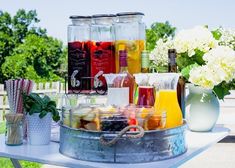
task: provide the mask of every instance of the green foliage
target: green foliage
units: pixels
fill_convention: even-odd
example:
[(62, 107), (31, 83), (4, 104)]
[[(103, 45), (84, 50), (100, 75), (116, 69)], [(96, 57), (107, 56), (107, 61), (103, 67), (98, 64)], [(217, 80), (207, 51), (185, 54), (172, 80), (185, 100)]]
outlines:
[(157, 72), (160, 73), (164, 73), (168, 72), (168, 66), (162, 66), (164, 65), (161, 66), (157, 65), (154, 61), (150, 61), (150, 65), (149, 68), (151, 73)]
[(189, 74), (192, 68), (194, 68), (200, 66), (196, 63), (189, 65), (186, 67), (182, 69), (181, 73), (183, 77), (187, 80), (189, 79)]
[(6, 58), (5, 62), (2, 66), (2, 70), (4, 77), (9, 78), (14, 78), (21, 77), (29, 79), (32, 79), (37, 82), (44, 81), (53, 81), (58, 80), (61, 78), (56, 74), (61, 65), (65, 58), (65, 55), (62, 49), (62, 42), (59, 41), (50, 37), (43, 37), (32, 34), (26, 37), (24, 43), (19, 45), (18, 47), (14, 49), (12, 56)]
[(230, 88), (229, 86), (230, 84), (225, 83), (227, 82), (223, 82), (221, 83), (220, 84), (215, 86), (213, 89), (214, 93), (216, 94), (218, 98), (223, 100), (225, 96), (230, 94), (230, 90), (229, 92)]
[(47, 37), (46, 30), (35, 26), (40, 20), (37, 18), (37, 14), (35, 10), (31, 10), (27, 12), (23, 9), (17, 11), (15, 16), (11, 17), (9, 13), (0, 11), (0, 83), (7, 79), (20, 77), (23, 78), (27, 78), (39, 82), (61, 80), (60, 72), (61, 64), (65, 62), (65, 56), (66, 54), (61, 41), (48, 36)]
[(182, 53), (179, 55), (178, 55), (176, 60), (177, 64), (178, 67), (181, 72), (185, 67), (195, 64), (195, 63), (199, 65), (204, 65), (205, 63), (205, 61), (203, 59), (204, 52), (203, 52), (199, 50), (195, 50), (195, 54), (191, 57), (189, 57), (187, 53)]
[(40, 95), (36, 93), (32, 93), (28, 95), (25, 93), (23, 93), (23, 103), (25, 111), (30, 115), (34, 114), (35, 113), (40, 113), (39, 116), (41, 118), (45, 117), (49, 112), (52, 113), (53, 119), (56, 122), (60, 120), (60, 118), (58, 110), (56, 108), (56, 102), (51, 100), (46, 94), (44, 97), (40, 97)]
[(153, 23), (150, 28), (151, 29), (146, 29), (146, 44), (147, 50), (149, 50), (150, 51), (154, 49), (157, 41), (161, 38), (172, 37), (176, 34), (175, 33), (176, 28), (171, 26), (167, 20), (165, 23), (157, 22)]
[(219, 40), (222, 35), (220, 31), (218, 30), (220, 29), (215, 29), (217, 30), (211, 31), (213, 35), (213, 37), (217, 40)]

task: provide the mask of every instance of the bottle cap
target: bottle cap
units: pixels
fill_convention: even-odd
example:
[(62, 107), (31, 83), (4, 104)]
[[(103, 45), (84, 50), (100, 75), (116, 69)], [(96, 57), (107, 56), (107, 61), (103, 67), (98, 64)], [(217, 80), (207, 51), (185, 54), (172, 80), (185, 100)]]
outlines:
[(176, 53), (176, 49), (168, 49), (168, 54), (171, 53)]

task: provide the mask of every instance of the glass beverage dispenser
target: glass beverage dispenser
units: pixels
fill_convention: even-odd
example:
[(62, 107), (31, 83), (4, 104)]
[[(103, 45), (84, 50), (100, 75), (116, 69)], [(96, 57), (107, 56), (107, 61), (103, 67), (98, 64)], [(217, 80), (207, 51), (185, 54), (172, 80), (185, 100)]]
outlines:
[(90, 43), (91, 45), (90, 38), (90, 31), (91, 17), (89, 16), (70, 16), (71, 21), (72, 19), (72, 24), (68, 26), (68, 92), (71, 93), (78, 93), (82, 91), (83, 90), (90, 90), (91, 88), (90, 73)]
[[(94, 15), (92, 16), (91, 35), (92, 44), (91, 45), (91, 77), (95, 77), (101, 71), (106, 74), (111, 73), (115, 73), (115, 58), (114, 39), (113, 24), (116, 18), (116, 15), (106, 14), (97, 14), (99, 15)], [(99, 79), (104, 82), (105, 82), (105, 78), (101, 79), (103, 78)], [(93, 85), (93, 80), (92, 82), (92, 87)]]
[(126, 50), (128, 54), (128, 72), (132, 74), (141, 72), (141, 53), (143, 49), (144, 51), (145, 45), (145, 25), (142, 21), (142, 16), (143, 18), (144, 14), (139, 12), (126, 12), (122, 13), (117, 13), (118, 20), (115, 24), (115, 34), (116, 38), (115, 45), (115, 50), (116, 70), (117, 74), (119, 71), (119, 56), (118, 54), (120, 50)]

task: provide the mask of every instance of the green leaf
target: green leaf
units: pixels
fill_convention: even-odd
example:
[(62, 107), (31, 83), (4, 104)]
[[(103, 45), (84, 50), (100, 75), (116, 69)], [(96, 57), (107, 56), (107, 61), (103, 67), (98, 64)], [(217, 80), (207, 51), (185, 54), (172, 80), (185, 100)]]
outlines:
[(206, 64), (205, 63), (204, 59), (203, 61), (203, 56), (205, 53), (204, 52), (197, 49), (195, 51), (195, 55), (193, 55), (192, 59), (195, 60), (196, 63), (200, 65)]
[(56, 112), (58, 110), (53, 106), (47, 106), (45, 110), (49, 112)]
[(56, 107), (56, 102), (54, 101), (49, 101), (48, 104), (48, 106), (52, 106)]
[(214, 87), (213, 90), (219, 99), (223, 100), (225, 96), (230, 94), (230, 93), (229, 89), (231, 88), (227, 87), (225, 83), (221, 83), (223, 84), (220, 84)]
[(192, 64), (182, 69), (181, 73), (184, 78), (188, 80), (189, 78), (189, 74), (191, 70), (192, 69), (199, 66), (197, 63), (193, 63), (195, 64)]
[(57, 122), (60, 120), (60, 116), (58, 115), (53, 115), (53, 119), (56, 123)]
[(43, 109), (39, 115), (40, 118), (42, 118), (46, 116), (48, 112), (44, 110)]
[(44, 104), (48, 104), (50, 102), (50, 98), (46, 95), (44, 95), (43, 99), (42, 99), (44, 103)]
[(36, 102), (41, 105), (45, 104), (44, 103), (42, 99), (39, 95), (40, 94), (35, 93), (31, 93), (29, 96), (30, 98)]
[(40, 113), (42, 109), (41, 105), (36, 103), (34, 103), (31, 107), (29, 111), (29, 114), (32, 115), (34, 113)]
[(217, 40), (219, 40), (222, 35), (220, 31), (218, 30), (220, 29), (215, 29), (217, 30), (212, 31), (213, 37)]

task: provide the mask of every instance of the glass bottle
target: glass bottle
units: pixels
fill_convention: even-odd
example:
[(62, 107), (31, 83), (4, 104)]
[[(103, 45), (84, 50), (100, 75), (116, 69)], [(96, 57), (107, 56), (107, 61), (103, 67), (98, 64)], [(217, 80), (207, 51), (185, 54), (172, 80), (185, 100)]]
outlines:
[[(179, 80), (177, 86), (177, 94), (178, 102), (182, 111), (183, 117), (184, 119), (185, 115), (185, 81), (183, 77), (181, 76), (180, 75)], [(177, 54), (175, 49), (169, 49), (168, 52), (168, 72), (177, 73), (177, 65), (176, 60)]]
[(114, 80), (114, 87), (118, 87), (125, 88), (125, 87), (129, 89), (129, 103), (132, 104), (134, 100), (134, 88), (135, 82), (134, 78), (128, 71), (127, 53), (127, 51), (125, 50), (119, 50), (120, 72), (118, 73), (123, 74), (125, 75), (123, 76), (121, 75), (116, 77)]
[(141, 72), (144, 73), (148, 73), (149, 71), (149, 55), (148, 51), (144, 50), (143, 50), (141, 54)]
[[(91, 77), (94, 77), (101, 71), (106, 74), (109, 73), (115, 73), (115, 59), (114, 40), (113, 23), (114, 23), (116, 16), (117, 15), (105, 14), (97, 14), (99, 15), (94, 15), (92, 16), (91, 35), (91, 41), (92, 39), (91, 48)], [(102, 78), (103, 83), (105, 82), (105, 78)], [(92, 80), (92, 87), (94, 82)]]
[(176, 74), (177, 70), (176, 57), (176, 50), (174, 49), (169, 49), (168, 52), (168, 72), (175, 72)]
[(68, 26), (68, 92), (70, 93), (79, 92), (83, 90), (90, 90), (91, 88), (90, 73), (90, 43), (91, 45), (90, 38), (90, 31), (91, 17), (89, 16), (70, 16), (70, 18), (72, 22), (72, 24)]
[(141, 52), (144, 50), (145, 46), (145, 25), (142, 21), (144, 14), (139, 12), (125, 12), (123, 13), (119, 13), (117, 14), (118, 20), (115, 24), (114, 29), (115, 27), (115, 35), (116, 39), (115, 44), (115, 50), (116, 68), (116, 72), (119, 72), (119, 51), (122, 50), (126, 50), (128, 54), (127, 60), (128, 64), (128, 70), (130, 74), (138, 73), (141, 72)]

